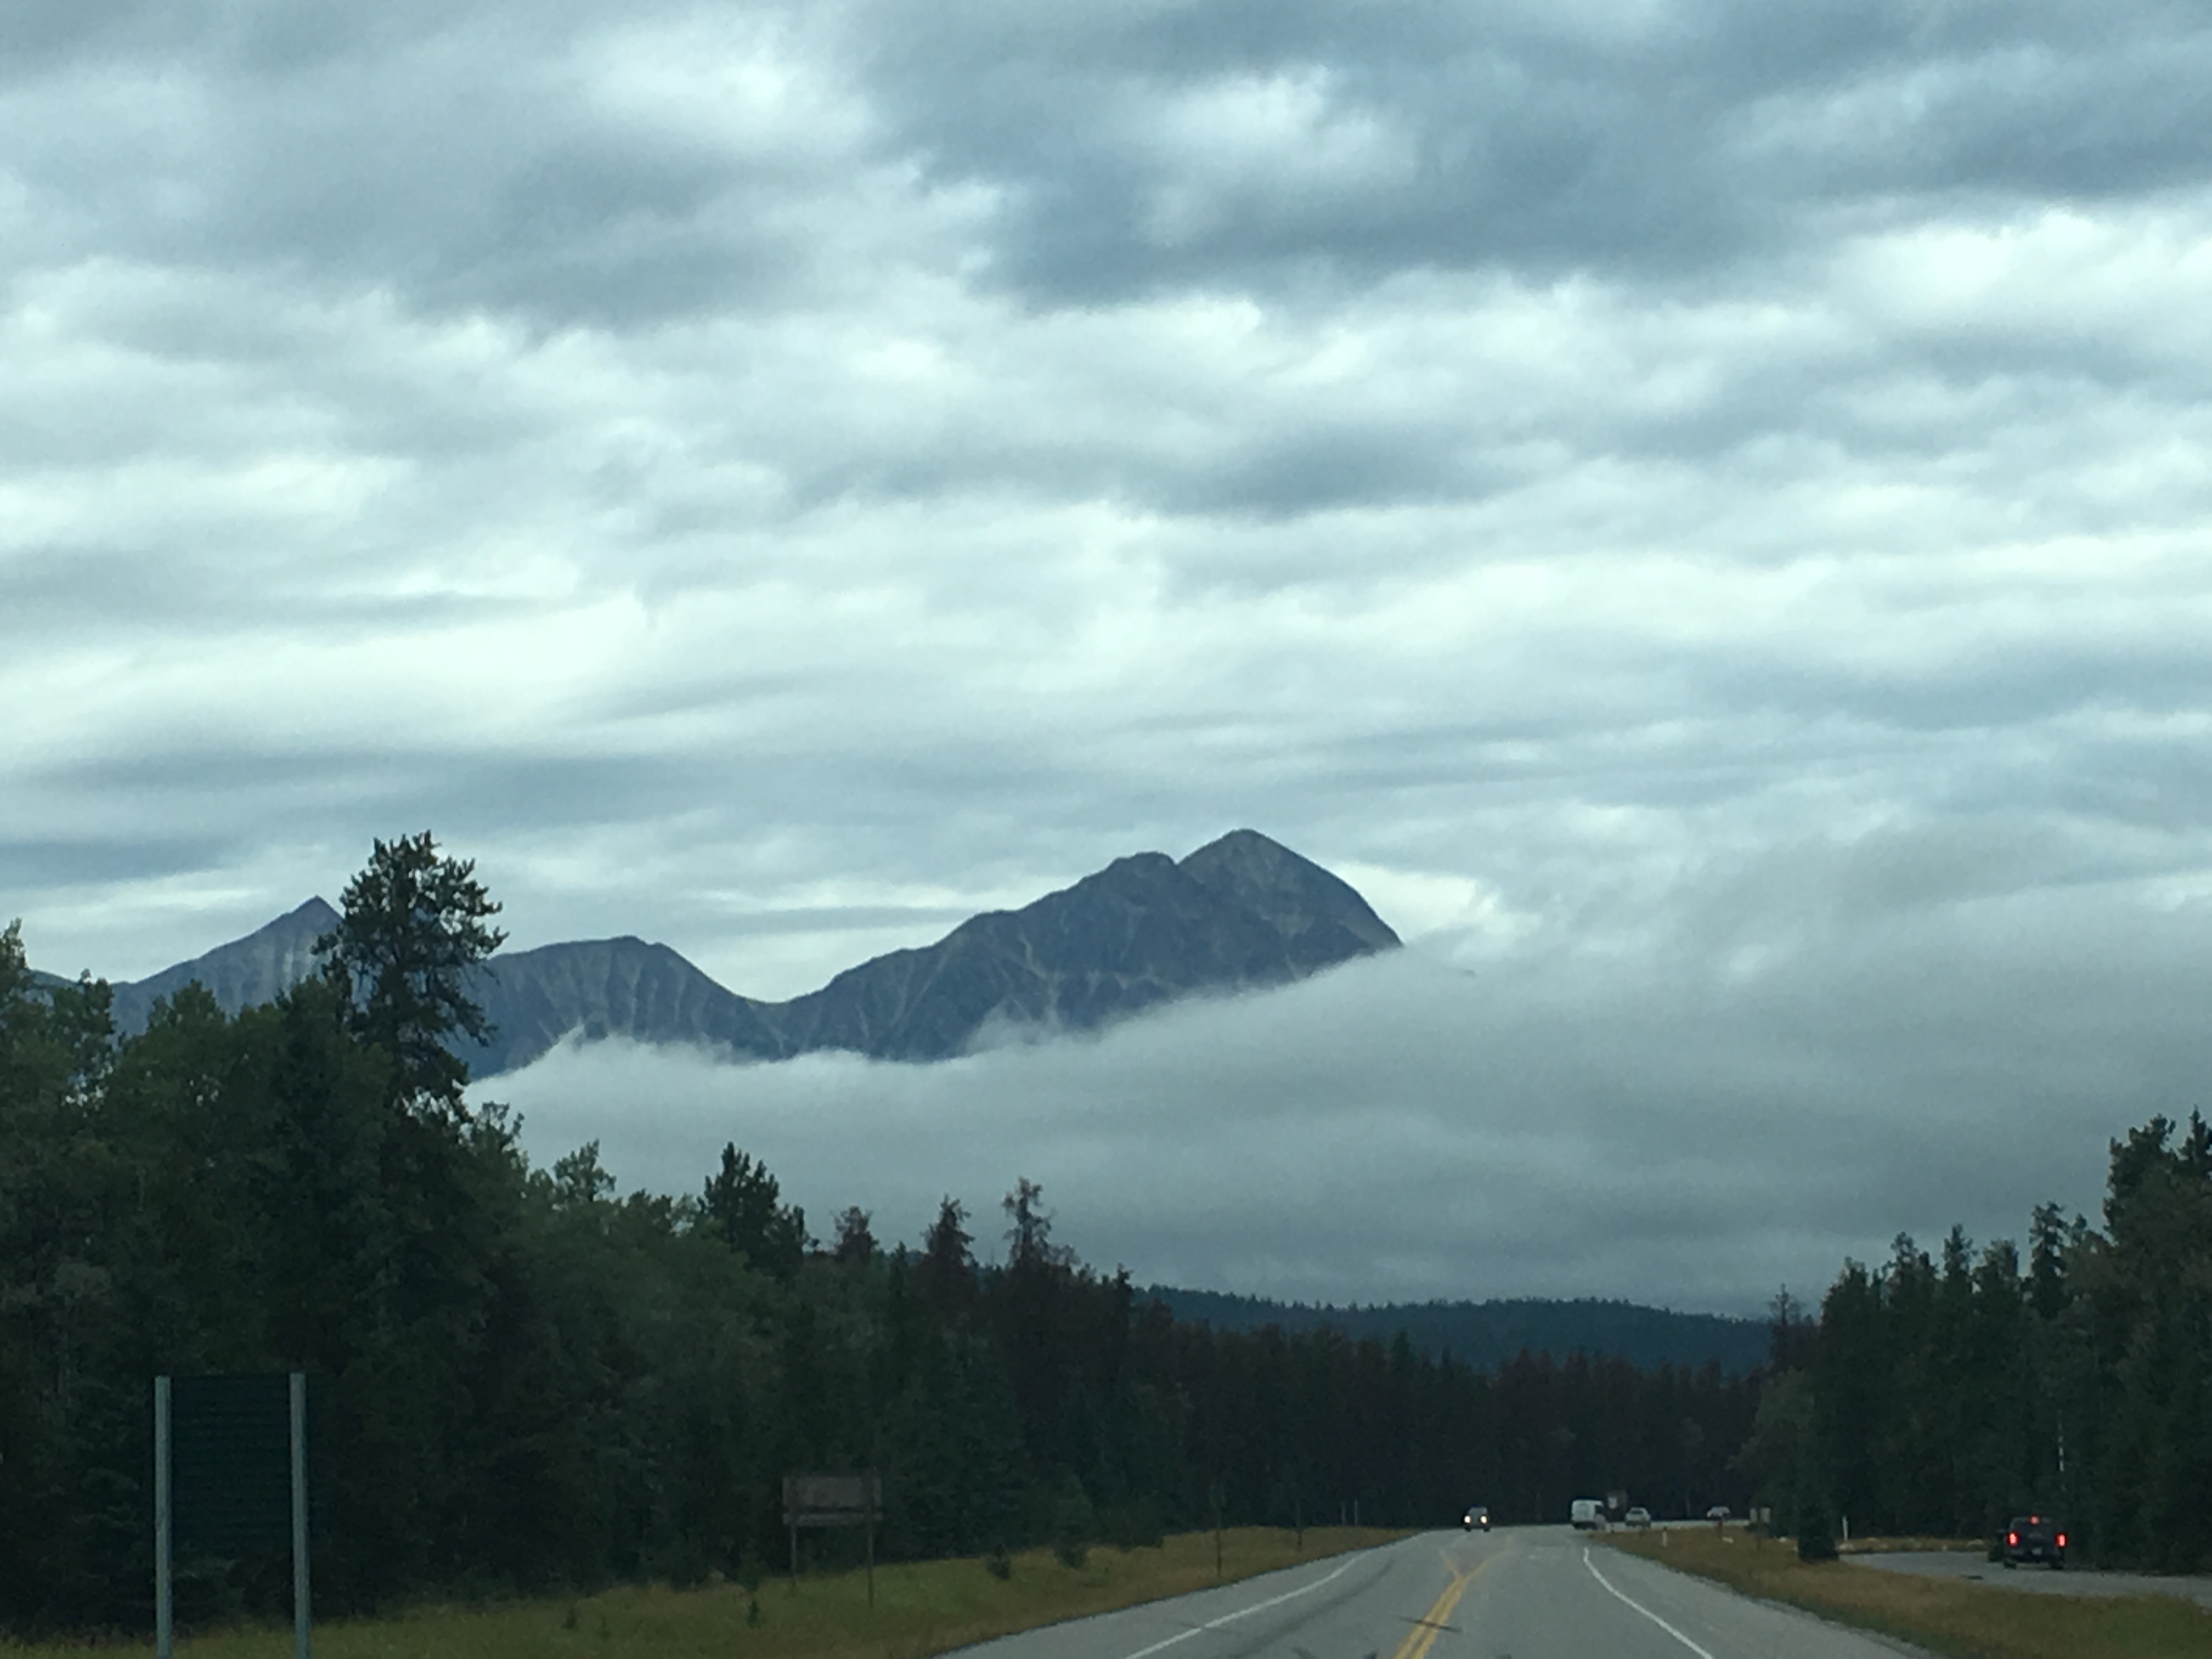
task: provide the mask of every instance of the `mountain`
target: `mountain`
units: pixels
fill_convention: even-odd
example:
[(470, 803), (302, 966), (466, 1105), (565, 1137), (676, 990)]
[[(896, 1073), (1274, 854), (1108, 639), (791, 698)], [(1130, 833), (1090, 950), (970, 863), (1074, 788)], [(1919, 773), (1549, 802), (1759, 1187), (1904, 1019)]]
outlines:
[(1266, 919), (1282, 938), (1291, 962), (1310, 971), (1364, 952), (1397, 948), (1401, 941), (1347, 883), (1255, 830), (1235, 830), (1187, 857), (1179, 867), (1191, 878), (1230, 902)]
[[(1280, 986), (1351, 958), (1397, 947), (1399, 939), (1346, 882), (1263, 835), (1239, 829), (1177, 861), (1155, 852), (1133, 855), (1017, 910), (979, 914), (930, 946), (888, 953), (838, 975), (820, 989), (783, 1003), (754, 1000), (728, 991), (669, 947), (630, 938), (559, 944), (495, 955), (478, 970), (471, 989), (497, 1030), (489, 1043), (460, 1047), (476, 1077), (526, 1066), (569, 1035), (703, 1044), (763, 1060), (834, 1048), (896, 1061), (927, 1061), (963, 1053), (989, 1025), (1085, 1031), (1188, 994)], [(269, 1000), (312, 970), (312, 943), (337, 916), (318, 898), (246, 938), (138, 982), (115, 987), (118, 1027), (141, 1028), (155, 1000), (198, 977), (230, 1009)]]
[(1402, 1329), (1415, 1349), (1435, 1357), (1445, 1352), (1478, 1369), (1495, 1370), (1522, 1352), (1613, 1356), (1647, 1370), (1663, 1364), (1692, 1370), (1714, 1363), (1725, 1373), (1741, 1375), (1767, 1361), (1770, 1329), (1763, 1321), (1656, 1309), (1621, 1301), (1521, 1299), (1339, 1308), (1289, 1304), (1216, 1292), (1155, 1286), (1145, 1293), (1181, 1321), (1206, 1323), (1220, 1330), (1249, 1330), (1275, 1325), (1291, 1334), (1330, 1328), (1355, 1340), (1372, 1338), (1389, 1342)]
[(1085, 1030), (1197, 991), (1279, 986), (1355, 957), (1398, 946), (1399, 939), (1346, 883), (1254, 830), (1237, 830), (1177, 863), (1158, 853), (1134, 854), (1019, 910), (977, 915), (928, 948), (893, 952), (840, 975), (820, 990), (782, 1006), (775, 1017), (787, 1053), (834, 1048), (896, 1060), (939, 1059), (964, 1050), (988, 1021)]
[(118, 1030), (131, 1033), (143, 1029), (155, 999), (170, 996), (197, 979), (223, 1007), (233, 1012), (271, 1000), (314, 970), (313, 942), (339, 921), (338, 912), (318, 896), (245, 937), (137, 981), (115, 984), (113, 1013)]
[(477, 995), (500, 1032), (490, 1045), (462, 1051), (479, 1077), (529, 1063), (574, 1030), (655, 1042), (701, 1042), (763, 1060), (824, 1050), (848, 1050), (878, 1059), (922, 1062), (963, 1053), (989, 1024), (1085, 1031), (1192, 993), (1275, 986), (1400, 942), (1347, 883), (1267, 837), (1249, 830), (1231, 832), (1178, 863), (1157, 852), (1130, 856), (1018, 910), (977, 915), (930, 946), (891, 952), (842, 973), (820, 989), (784, 1003), (757, 1001), (726, 991), (669, 948), (630, 939), (550, 946), (492, 958)]
[(647, 1042), (700, 1044), (763, 1058), (781, 1058), (781, 1041), (763, 1015), (779, 1005), (760, 1003), (730, 992), (668, 946), (627, 938), (558, 944), (497, 955), (477, 971), (471, 989), (494, 1029), (489, 1042), (458, 1046), (475, 1077), (489, 1076), (528, 1065), (575, 1030), (590, 1042), (621, 1036)]

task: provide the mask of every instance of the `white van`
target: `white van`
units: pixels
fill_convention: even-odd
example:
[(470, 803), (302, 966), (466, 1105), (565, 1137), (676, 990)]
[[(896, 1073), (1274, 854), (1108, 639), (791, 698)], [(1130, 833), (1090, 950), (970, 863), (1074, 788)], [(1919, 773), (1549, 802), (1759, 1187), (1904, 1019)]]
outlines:
[(1594, 1498), (1577, 1498), (1571, 1501), (1571, 1523), (1577, 1529), (1603, 1529), (1607, 1524), (1604, 1509), (1601, 1501)]

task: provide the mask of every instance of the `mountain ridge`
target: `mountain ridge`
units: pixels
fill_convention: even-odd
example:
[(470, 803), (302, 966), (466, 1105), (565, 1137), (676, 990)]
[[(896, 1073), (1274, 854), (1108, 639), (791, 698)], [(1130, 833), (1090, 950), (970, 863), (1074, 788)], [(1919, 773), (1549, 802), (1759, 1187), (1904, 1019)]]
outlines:
[[(1131, 854), (1017, 909), (979, 912), (929, 945), (890, 951), (842, 971), (817, 990), (776, 1003), (731, 992), (668, 945), (629, 936), (557, 943), (496, 955), (473, 971), (470, 989), (495, 1030), (488, 1042), (455, 1045), (477, 1078), (520, 1068), (578, 1031), (589, 1042), (614, 1036), (718, 1047), (736, 1057), (771, 1061), (830, 1049), (919, 1063), (962, 1054), (993, 1025), (1091, 1030), (1192, 994), (1281, 986), (1355, 957), (1398, 947), (1399, 939), (1348, 883), (1257, 831), (1237, 829), (1177, 861), (1157, 851)], [(314, 970), (313, 941), (338, 921), (337, 911), (317, 896), (236, 941), (114, 989), (118, 1030), (142, 1030), (156, 1001), (198, 979), (231, 1012), (276, 997)]]
[(1436, 1358), (1446, 1352), (1478, 1370), (1497, 1370), (1526, 1352), (1563, 1360), (1573, 1353), (1620, 1358), (1647, 1370), (1662, 1364), (1695, 1370), (1711, 1362), (1731, 1375), (1742, 1375), (1768, 1361), (1771, 1333), (1763, 1320), (1713, 1314), (1687, 1313), (1613, 1299), (1504, 1298), (1479, 1303), (1437, 1301), (1344, 1307), (1285, 1303), (1230, 1293), (1153, 1285), (1140, 1293), (1183, 1322), (1202, 1322), (1227, 1332), (1280, 1327), (1287, 1334), (1332, 1328), (1352, 1340), (1393, 1340), (1401, 1330), (1416, 1350)]

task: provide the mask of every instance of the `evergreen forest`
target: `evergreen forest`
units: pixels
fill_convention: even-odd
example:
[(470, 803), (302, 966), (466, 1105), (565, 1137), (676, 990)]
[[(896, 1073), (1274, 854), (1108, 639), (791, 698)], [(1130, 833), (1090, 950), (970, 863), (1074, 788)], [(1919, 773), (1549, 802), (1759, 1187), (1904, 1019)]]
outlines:
[(2157, 1117), (2112, 1145), (2102, 1231), (2049, 1203), (2033, 1209), (2026, 1261), (2012, 1240), (1979, 1249), (1955, 1226), (1934, 1257), (1901, 1235), (1881, 1267), (1848, 1261), (1812, 1318), (1782, 1297), (1775, 1305), (1772, 1368), (1765, 1380), (1753, 1437), (1736, 1460), (1793, 1531), (1994, 1537), (2012, 1516), (2038, 1510), (2069, 1525), (2074, 1552), (2101, 1564), (2186, 1572), (2212, 1563), (2212, 1128), (2193, 1113), (2186, 1127)]

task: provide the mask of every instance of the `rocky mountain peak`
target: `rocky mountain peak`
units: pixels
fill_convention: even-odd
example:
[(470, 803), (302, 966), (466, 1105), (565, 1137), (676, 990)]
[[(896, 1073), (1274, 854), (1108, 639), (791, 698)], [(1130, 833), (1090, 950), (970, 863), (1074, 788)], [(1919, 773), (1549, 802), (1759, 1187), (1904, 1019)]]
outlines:
[(157, 999), (170, 996), (196, 980), (204, 986), (224, 1008), (237, 1009), (271, 1000), (315, 970), (314, 942), (340, 921), (338, 911), (318, 896), (245, 937), (140, 981), (115, 986), (114, 1016), (118, 1030), (142, 1030)]
[[(1342, 933), (1370, 951), (1395, 949), (1401, 942), (1347, 882), (1255, 830), (1235, 830), (1187, 856), (1180, 866), (1188, 875), (1271, 922), (1286, 940), (1295, 941), (1309, 933)], [(1325, 949), (1334, 961), (1344, 954), (1340, 940), (1333, 939)]]

